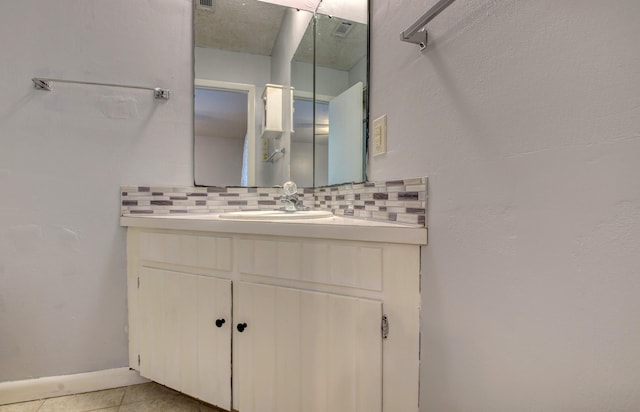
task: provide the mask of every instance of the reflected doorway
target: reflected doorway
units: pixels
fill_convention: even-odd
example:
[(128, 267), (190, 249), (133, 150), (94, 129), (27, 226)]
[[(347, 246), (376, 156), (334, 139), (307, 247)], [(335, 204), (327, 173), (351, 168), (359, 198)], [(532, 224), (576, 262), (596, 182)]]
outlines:
[(255, 138), (254, 113), (255, 89), (253, 85), (247, 85), (196, 79), (195, 83), (194, 118), (194, 181), (196, 185), (211, 186), (255, 186)]

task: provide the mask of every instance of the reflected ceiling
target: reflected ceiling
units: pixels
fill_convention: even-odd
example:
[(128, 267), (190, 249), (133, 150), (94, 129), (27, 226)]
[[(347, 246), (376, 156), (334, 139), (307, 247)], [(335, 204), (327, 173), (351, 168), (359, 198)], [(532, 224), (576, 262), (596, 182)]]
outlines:
[[(356, 23), (351, 23), (351, 28), (346, 36), (342, 37), (334, 34), (341, 25), (350, 23), (342, 19), (321, 15), (317, 20), (317, 32), (316, 65), (329, 68), (345, 71), (351, 70), (367, 53), (367, 48), (362, 46), (367, 44), (367, 25)], [(303, 38), (301, 43), (296, 52), (293, 60), (313, 63), (313, 37), (311, 33), (311, 27), (309, 27)]]
[(201, 8), (196, 0), (196, 7), (194, 13), (195, 35), (195, 46), (270, 56), (275, 41), (277, 37), (286, 8), (255, 0), (215, 0), (212, 8)]
[[(270, 56), (279, 31), (286, 7), (255, 0), (213, 0), (213, 8), (201, 8), (197, 0), (194, 13), (195, 35), (195, 46), (261, 55)], [(366, 44), (367, 34), (366, 25), (355, 23), (345, 38), (333, 35), (335, 28), (345, 20), (323, 16), (318, 21), (318, 47), (316, 51), (316, 65), (340, 70), (348, 71), (366, 55), (367, 50), (353, 45)], [(307, 33), (296, 53), (294, 60), (313, 63), (313, 36)]]

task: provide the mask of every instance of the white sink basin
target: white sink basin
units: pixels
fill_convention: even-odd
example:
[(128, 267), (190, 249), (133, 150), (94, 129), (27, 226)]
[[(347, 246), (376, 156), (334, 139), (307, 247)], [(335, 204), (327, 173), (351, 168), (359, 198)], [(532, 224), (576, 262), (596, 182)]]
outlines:
[(260, 211), (241, 211), (224, 213), (218, 216), (220, 219), (233, 220), (266, 221), (287, 221), (301, 219), (309, 219), (328, 218), (334, 216), (330, 211), (314, 210), (288, 212), (280, 210), (262, 210)]

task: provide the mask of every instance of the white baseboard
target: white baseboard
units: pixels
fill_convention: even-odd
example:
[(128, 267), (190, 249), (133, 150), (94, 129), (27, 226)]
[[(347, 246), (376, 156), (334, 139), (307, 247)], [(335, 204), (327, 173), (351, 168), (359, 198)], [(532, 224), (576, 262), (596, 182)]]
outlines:
[(68, 375), (47, 377), (17, 381), (4, 382), (0, 383), (0, 405), (79, 393), (108, 389), (142, 383), (150, 382), (146, 379), (141, 377), (137, 371), (125, 367), (120, 368)]

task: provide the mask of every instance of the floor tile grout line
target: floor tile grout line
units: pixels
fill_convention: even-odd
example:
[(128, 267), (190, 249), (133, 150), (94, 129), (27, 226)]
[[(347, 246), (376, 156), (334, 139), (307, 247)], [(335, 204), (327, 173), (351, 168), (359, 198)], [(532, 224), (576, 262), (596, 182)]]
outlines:
[(41, 411), (40, 410), (44, 404), (46, 400), (47, 399), (40, 399), (39, 401), (41, 402), (39, 406), (37, 408), (35, 412)]
[(123, 387), (124, 391), (123, 389), (122, 395), (120, 399), (120, 401), (117, 406), (118, 406), (118, 410), (119, 410), (122, 403), (126, 394), (129, 389), (129, 386)]
[[(99, 411), (99, 410), (117, 407), (119, 410), (124, 398), (126, 390), (132, 385), (128, 385), (130, 386), (119, 387), (86, 392), (77, 393), (58, 396), (54, 396), (49, 398), (40, 399), (36, 400), (41, 402), (35, 411), (36, 412), (40, 412), (48, 400), (52, 399), (61, 398), (67, 398), (71, 399), (78, 396), (86, 394), (99, 392), (110, 391), (119, 389), (123, 389), (122, 394), (118, 403), (118, 404), (111, 406), (92, 407), (77, 412), (86, 412)], [(27, 401), (23, 402), (19, 402), (18, 404), (22, 403), (31, 402), (33, 401)]]
[(116, 412), (120, 412), (120, 410), (121, 408), (127, 393), (130, 390), (128, 389), (132, 386), (126, 386), (124, 389), (122, 397), (118, 406)]

